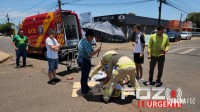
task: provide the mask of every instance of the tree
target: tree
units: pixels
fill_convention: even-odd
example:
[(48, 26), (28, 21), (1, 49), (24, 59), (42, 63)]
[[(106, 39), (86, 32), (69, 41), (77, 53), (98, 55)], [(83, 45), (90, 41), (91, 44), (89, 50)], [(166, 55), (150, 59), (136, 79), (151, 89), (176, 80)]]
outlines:
[(186, 21), (191, 21), (192, 23), (196, 23), (196, 27), (200, 28), (200, 12), (191, 12), (193, 13), (189, 13), (186, 18)]
[(128, 15), (136, 16), (136, 14), (134, 13), (128, 13)]
[(12, 23), (3, 23), (5, 24), (0, 24), (0, 32), (2, 33), (6, 33), (7, 34), (11, 33), (11, 25), (15, 25)]

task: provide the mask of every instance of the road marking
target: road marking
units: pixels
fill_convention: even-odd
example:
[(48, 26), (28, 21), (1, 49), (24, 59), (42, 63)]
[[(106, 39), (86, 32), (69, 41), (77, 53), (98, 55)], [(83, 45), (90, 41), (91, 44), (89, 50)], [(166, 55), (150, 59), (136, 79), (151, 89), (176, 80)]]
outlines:
[(196, 54), (200, 56), (200, 52), (199, 54)]
[(183, 49), (185, 47), (183, 47), (174, 49), (168, 51), (168, 53), (172, 53), (179, 50)]
[(179, 53), (180, 54), (187, 54), (197, 49), (192, 48), (190, 49), (189, 49), (183, 52)]

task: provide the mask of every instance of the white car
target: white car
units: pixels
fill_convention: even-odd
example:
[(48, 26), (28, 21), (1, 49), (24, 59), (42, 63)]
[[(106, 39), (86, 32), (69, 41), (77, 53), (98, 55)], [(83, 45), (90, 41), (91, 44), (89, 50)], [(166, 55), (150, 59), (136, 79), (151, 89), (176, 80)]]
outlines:
[(0, 33), (0, 36), (2, 36), (2, 33)]
[(183, 32), (179, 33), (181, 34), (181, 39), (183, 39), (190, 40), (192, 37), (192, 33), (190, 32)]

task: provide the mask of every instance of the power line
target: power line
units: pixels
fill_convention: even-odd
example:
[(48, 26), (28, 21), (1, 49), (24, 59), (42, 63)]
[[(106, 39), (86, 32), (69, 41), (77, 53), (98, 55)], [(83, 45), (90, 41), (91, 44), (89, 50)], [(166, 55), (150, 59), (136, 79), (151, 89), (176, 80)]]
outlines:
[[(182, 3), (186, 5), (184, 6), (191, 8), (192, 6), (193, 9), (192, 10), (200, 11), (199, 10), (199, 9), (192, 5), (187, 2), (186, 2), (183, 0), (181, 2)], [(190, 3), (191, 3), (191, 2), (190, 1)], [(180, 2), (179, 2), (179, 3), (180, 3)]]
[(192, 10), (193, 9), (189, 8), (181, 3), (177, 2), (177, 3), (173, 1), (169, 1), (167, 2), (174, 6), (186, 12), (192, 12)]
[(28, 11), (41, 4), (47, 0), (44, 0), (31, 7), (23, 11), (18, 12), (13, 15), (16, 15), (20, 13), (22, 13)]
[(44, 12), (48, 12), (52, 10), (58, 6), (56, 5), (57, 6), (53, 5), (55, 6), (48, 8), (49, 9), (42, 11)]
[(180, 11), (188, 14), (188, 12), (181, 9), (176, 6), (175, 6), (168, 1), (169, 2), (165, 2), (165, 4), (174, 8)]
[(142, 0), (138, 1), (129, 2), (115, 3), (102, 3), (88, 4), (84, 3), (86, 4), (82, 3), (78, 4), (80, 3), (64, 3), (65, 6), (65, 4), (70, 5), (78, 5), (91, 6), (109, 6), (113, 5), (111, 6), (120, 5), (131, 5), (141, 3), (154, 1), (156, 0)]
[(83, 0), (76, 0), (74, 1), (63, 3), (61, 4), (63, 5), (71, 3), (79, 2)]
[[(41, 12), (41, 13), (45, 12), (50, 11), (54, 8), (56, 7), (55, 2), (50, 4), (43, 6), (44, 7), (49, 7), (47, 9), (43, 10), (39, 8), (38, 9), (38, 10), (34, 12), (36, 13)], [(10, 17), (10, 21), (12, 22), (17, 21), (21, 21), (23, 17), (24, 16), (19, 16), (21, 17)], [(45, 1), (46, 0), (42, 1), (39, 3), (29, 8), (29, 10), (26, 10), (27, 11), (30, 11), (31, 8), (32, 9)], [(21, 11), (22, 12), (18, 12), (11, 15), (13, 16), (16, 15), (20, 13), (21, 13), (26, 11)], [(27, 14), (23, 15), (26, 16), (26, 15)], [(32, 14), (33, 14), (33, 13), (32, 12)]]
[(176, 4), (177, 4), (183, 8), (185, 9), (189, 9), (190, 11), (191, 12), (195, 10), (193, 9), (189, 6), (187, 5), (189, 4), (183, 4), (185, 3), (175, 0), (171, 1), (172, 2), (176, 2)]

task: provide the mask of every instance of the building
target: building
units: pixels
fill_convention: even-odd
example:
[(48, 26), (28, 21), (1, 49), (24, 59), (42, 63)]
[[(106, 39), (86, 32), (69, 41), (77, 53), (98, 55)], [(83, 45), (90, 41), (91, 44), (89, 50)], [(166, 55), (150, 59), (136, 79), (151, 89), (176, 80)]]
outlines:
[[(117, 26), (121, 28), (124, 33), (124, 34), (128, 36), (132, 31), (131, 29), (135, 26), (133, 25), (140, 24), (142, 28), (142, 32), (147, 33), (145, 34), (150, 34), (154, 29), (155, 31), (155, 29), (158, 24), (158, 19), (145, 17), (130, 15), (132, 14), (114, 14), (116, 15), (111, 15), (101, 16), (95, 17), (93, 18), (95, 22), (102, 21), (108, 21)], [(160, 22), (162, 26), (168, 27), (168, 22), (170, 21), (166, 20), (161, 20), (161, 22)]]
[(170, 22), (169, 20), (168, 28), (172, 30), (174, 30), (178, 32), (187, 31), (194, 32), (199, 31), (199, 28), (196, 28), (196, 24), (192, 23), (191, 21), (185, 22), (181, 22), (177, 20), (171, 20)]

